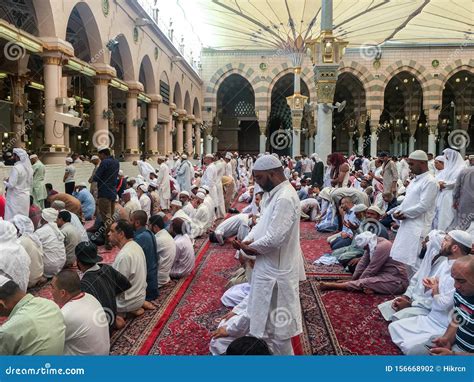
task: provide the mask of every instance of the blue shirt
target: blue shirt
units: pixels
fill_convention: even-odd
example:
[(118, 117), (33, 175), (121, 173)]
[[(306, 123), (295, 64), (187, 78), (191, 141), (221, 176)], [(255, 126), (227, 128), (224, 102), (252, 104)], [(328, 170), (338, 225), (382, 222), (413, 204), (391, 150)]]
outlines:
[(116, 188), (118, 175), (119, 170), (120, 166), (118, 161), (112, 157), (108, 157), (101, 162), (94, 176), (93, 181), (97, 182), (98, 190), (98, 198), (105, 198), (114, 201), (116, 200), (117, 194)]
[[(360, 221), (359, 220), (356, 216), (352, 209), (351, 209), (345, 213), (344, 217), (344, 221), (352, 223), (354, 225), (360, 225)], [(351, 239), (353, 237), (353, 233), (352, 229), (347, 227), (344, 224), (342, 227), (342, 232), (346, 232)]]
[(147, 279), (146, 277), (147, 284), (146, 297), (147, 301), (156, 299), (158, 296), (158, 258), (156, 241), (155, 237), (152, 232), (143, 227), (135, 231), (134, 236), (134, 241), (142, 248), (145, 255), (147, 268)]
[(96, 205), (95, 200), (93, 196), (90, 192), (90, 191), (84, 188), (78, 192), (73, 192), (73, 196), (77, 198), (81, 203), (81, 208), (83, 213), (86, 220), (89, 220), (93, 218), (95, 211)]

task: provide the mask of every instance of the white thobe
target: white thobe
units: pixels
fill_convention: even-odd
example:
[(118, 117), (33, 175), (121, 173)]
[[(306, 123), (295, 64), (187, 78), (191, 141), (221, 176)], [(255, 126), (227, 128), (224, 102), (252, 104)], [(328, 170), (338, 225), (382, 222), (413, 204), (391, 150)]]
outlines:
[(161, 208), (166, 210), (169, 209), (169, 203), (171, 195), (170, 184), (170, 179), (169, 170), (168, 166), (164, 163), (162, 163), (159, 168), (158, 176), (157, 180), (159, 197)]
[(433, 301), (430, 313), (427, 315), (422, 315), (404, 319), (394, 322), (389, 325), (389, 331), (393, 342), (406, 354), (411, 355), (428, 353), (421, 345), (427, 342), (434, 337), (439, 337), (443, 335), (451, 321), (451, 317), (450, 313), (453, 309), (455, 288), (454, 287), (454, 280), (451, 276), (450, 271), (454, 261), (444, 262), (439, 272), (439, 293), (433, 297)]
[(38, 229), (35, 233), (41, 242), (43, 249), (44, 259), (43, 257), (44, 269), (44, 277), (50, 278), (57, 274), (62, 269), (66, 262), (66, 255), (64, 241), (64, 236), (55, 223), (47, 223)]
[(235, 285), (226, 290), (221, 298), (221, 301), (224, 306), (232, 308), (234, 307), (244, 300), (249, 295), (250, 291), (250, 284), (247, 282)]
[(226, 212), (225, 207), (224, 190), (223, 192), (222, 177), (224, 176), (225, 172), (225, 168), (226, 164), (223, 160), (220, 160), (216, 162), (217, 176), (216, 187), (218, 199), (217, 200), (217, 206), (216, 204), (217, 210), (217, 218), (224, 218)]
[(198, 237), (203, 235), (211, 227), (212, 223), (209, 217), (209, 208), (203, 203), (198, 206), (198, 207), (195, 211), (192, 221), (193, 227), (196, 231), (194, 237)]
[(79, 235), (80, 239), (80, 242), (89, 242), (89, 239), (86, 231), (82, 223), (79, 218), (76, 214), (69, 211), (71, 215), (71, 223), (77, 231)]
[(35, 164), (32, 165), (33, 171), (32, 190), (31, 188), (32, 195), (34, 199), (34, 203), (38, 205), (42, 208), (44, 208), (44, 201), (47, 197), (47, 193), (44, 182), (45, 176), (45, 166), (42, 162), (38, 160)]
[(302, 253), (300, 245), (300, 202), (296, 192), (288, 181), (284, 181), (268, 193), (268, 197), (264, 201), (262, 217), (244, 241), (251, 241), (250, 247), (259, 253), (256, 259), (252, 275), (248, 312), (250, 316), (250, 334), (260, 338), (265, 337), (271, 340), (288, 340), (302, 332), (301, 312), (299, 294), (299, 281), (305, 279)]
[(148, 183), (151, 179), (150, 178), (150, 173), (156, 174), (155, 170), (151, 164), (145, 161), (143, 161), (139, 160), (138, 162), (137, 160), (138, 171), (139, 169), (139, 173)]
[(61, 309), (61, 313), (63, 314), (65, 326), (65, 336), (64, 355), (109, 355), (110, 347), (109, 325), (107, 316), (103, 308), (97, 299), (88, 293), (85, 293), (81, 298), (69, 300)]
[(400, 164), (399, 177), (402, 182), (406, 182), (405, 181), (409, 176), (410, 171), (409, 168), (408, 164), (405, 159), (400, 160)]
[(317, 200), (313, 198), (308, 198), (300, 202), (301, 210), (304, 213), (310, 216), (310, 220), (314, 222), (319, 214), (320, 208), (319, 204)]
[(141, 205), (139, 200), (136, 198), (132, 198), (126, 203), (123, 206), (129, 217), (131, 217), (132, 213), (141, 209)]
[(129, 280), (131, 287), (127, 290), (117, 296), (117, 312), (132, 312), (137, 310), (142, 307), (145, 301), (147, 284), (146, 279), (147, 272), (145, 255), (141, 247), (137, 243), (131, 240), (125, 244), (117, 255), (112, 266)]
[(157, 233), (155, 235), (157, 245), (158, 267), (158, 287), (162, 287), (170, 281), (170, 271), (175, 259), (176, 255), (176, 245), (174, 240), (166, 229), (162, 229)]
[(224, 237), (222, 238), (228, 238), (237, 235), (239, 240), (245, 238), (250, 230), (249, 223), (249, 214), (242, 213), (230, 217), (219, 224), (215, 230), (215, 233)]
[(201, 186), (209, 186), (209, 193), (213, 208), (217, 206), (218, 201), (217, 188), (217, 182), (218, 178), (217, 173), (217, 169), (215, 163), (211, 163), (205, 170), (201, 179)]
[(176, 256), (170, 272), (170, 276), (174, 278), (178, 278), (189, 275), (192, 271), (194, 267), (195, 262), (195, 258), (194, 249), (190, 238), (186, 235), (176, 235), (174, 239), (176, 246)]
[(30, 192), (32, 185), (32, 175), (30, 176), (21, 162), (16, 162), (12, 168), (7, 182), (5, 182), (5, 188), (7, 188), (6, 197), (6, 202), (4, 220), (8, 221), (18, 214), (29, 217), (30, 197)]
[(30, 267), (31, 261), (25, 249), (15, 239), (2, 242), (0, 240), (0, 274), (10, 279), (16, 283), (23, 292), (26, 292), (28, 287), (30, 272)]
[(176, 179), (179, 185), (180, 189), (180, 191), (184, 191), (191, 192), (191, 186), (193, 174), (192, 173), (192, 164), (187, 160), (183, 161), (182, 161), (176, 172)]
[(142, 194), (139, 200), (141, 210), (145, 211), (147, 215), (147, 217), (150, 217), (151, 215), (151, 201), (150, 197), (146, 194)]
[(42, 246), (40, 241), (34, 242), (29, 235), (23, 234), (18, 240), (20, 245), (24, 248), (30, 259), (30, 268), (29, 266), (30, 273), (28, 287), (32, 287), (38, 283), (42, 277), (44, 272), (43, 255)]
[(182, 210), (191, 218), (193, 218), (195, 211), (195, 209), (193, 205), (189, 202), (187, 202), (187, 203), (183, 205)]
[(421, 249), (422, 240), (426, 237), (430, 229), (434, 214), (435, 202), (438, 190), (438, 186), (433, 177), (428, 171), (426, 173), (416, 176), (408, 186), (406, 190), (406, 195), (402, 203), (396, 210), (404, 214), (406, 219), (402, 220), (392, 247), (390, 256), (394, 259), (410, 266), (416, 270), (419, 264), (417, 264), (418, 255)]

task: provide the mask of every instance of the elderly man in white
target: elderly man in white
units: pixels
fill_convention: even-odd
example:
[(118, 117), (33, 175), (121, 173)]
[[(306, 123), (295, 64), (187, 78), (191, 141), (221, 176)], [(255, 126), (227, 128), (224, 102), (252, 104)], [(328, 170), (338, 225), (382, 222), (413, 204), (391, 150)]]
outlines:
[(20, 148), (13, 148), (13, 156), (15, 163), (10, 172), (9, 177), (4, 179), (4, 187), (6, 191), (6, 202), (4, 220), (11, 220), (15, 215), (20, 214), (25, 216), (29, 216), (30, 198), (30, 192), (33, 182), (33, 170), (27, 152)]
[(391, 257), (396, 260), (405, 264), (408, 266), (409, 276), (412, 276), (418, 269), (421, 262), (418, 257), (421, 249), (422, 240), (426, 237), (430, 230), (435, 211), (435, 202), (438, 191), (438, 186), (434, 178), (428, 171), (428, 156), (423, 150), (416, 150), (408, 157), (408, 163), (411, 171), (415, 176), (407, 188), (405, 197), (401, 205), (396, 208), (392, 215), (394, 219), (401, 221), (398, 231), (391, 250)]
[(218, 203), (217, 183), (218, 179), (217, 170), (216, 166), (214, 162), (214, 156), (211, 154), (207, 154), (204, 158), (203, 162), (206, 166), (206, 168), (201, 179), (201, 187), (206, 186), (209, 188), (209, 194), (212, 201), (212, 208), (214, 213)]
[(58, 217), (58, 211), (53, 208), (47, 208), (42, 211), (42, 226), (35, 232), (41, 243), (43, 248), (44, 258), (43, 260), (44, 264), (44, 275), (46, 278), (50, 278), (56, 275), (64, 266), (66, 262), (66, 254), (64, 242), (64, 235), (58, 227), (56, 222)]
[(293, 353), (291, 338), (302, 332), (301, 312), (299, 294), (299, 281), (305, 279), (302, 254), (300, 243), (300, 202), (296, 192), (285, 177), (281, 163), (278, 159), (271, 155), (262, 155), (255, 163), (253, 167), (253, 175), (255, 180), (268, 195), (261, 218), (255, 227), (243, 241), (235, 240), (233, 244), (235, 249), (242, 250), (249, 256), (256, 256), (252, 277), (248, 308), (248, 312), (250, 319), (250, 335), (261, 338), (267, 341), (275, 354), (289, 355)]
[(169, 204), (171, 195), (170, 182), (169, 168), (165, 163), (167, 157), (161, 156), (157, 160), (159, 166), (158, 177), (156, 181), (158, 190), (161, 207), (162, 210), (169, 210)]

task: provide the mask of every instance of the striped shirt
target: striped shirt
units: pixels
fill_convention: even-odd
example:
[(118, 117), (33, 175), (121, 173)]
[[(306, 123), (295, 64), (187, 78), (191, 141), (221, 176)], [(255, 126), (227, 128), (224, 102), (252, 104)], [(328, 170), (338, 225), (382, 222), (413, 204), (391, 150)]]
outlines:
[(470, 353), (474, 353), (474, 296), (463, 296), (456, 291), (454, 298), (454, 311), (457, 323), (459, 325), (457, 330), (455, 344), (465, 351)]

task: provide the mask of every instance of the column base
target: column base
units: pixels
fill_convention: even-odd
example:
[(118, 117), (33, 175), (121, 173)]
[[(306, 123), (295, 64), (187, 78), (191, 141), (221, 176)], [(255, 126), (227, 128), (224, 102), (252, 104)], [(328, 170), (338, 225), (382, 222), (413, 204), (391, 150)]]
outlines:
[(70, 148), (63, 145), (45, 145), (40, 148), (40, 157), (41, 161), (45, 164), (65, 164), (65, 159), (71, 151)]
[(141, 159), (140, 158), (140, 154), (139, 150), (133, 149), (126, 149), (124, 153), (124, 157), (125, 161), (130, 162)]

